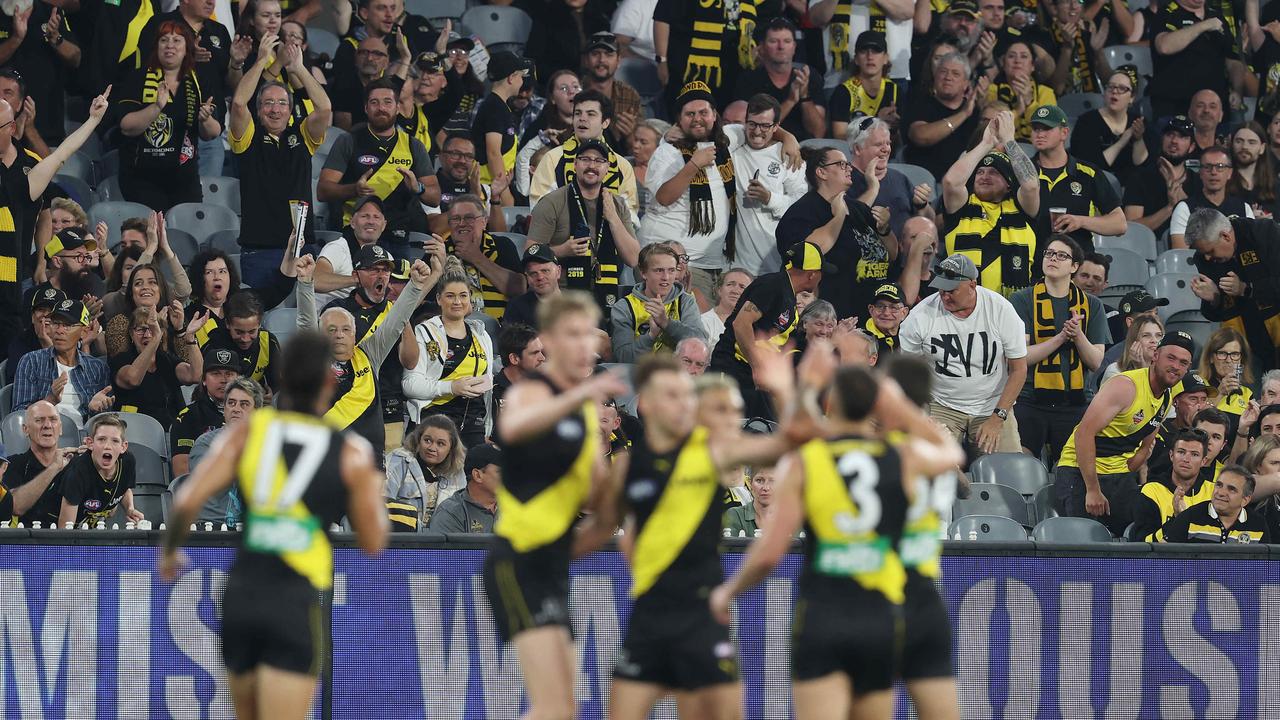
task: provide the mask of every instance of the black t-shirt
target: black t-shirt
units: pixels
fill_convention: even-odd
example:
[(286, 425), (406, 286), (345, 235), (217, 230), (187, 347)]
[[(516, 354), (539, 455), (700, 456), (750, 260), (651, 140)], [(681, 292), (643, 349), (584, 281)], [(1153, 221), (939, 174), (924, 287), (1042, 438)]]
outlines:
[[(234, 88), (226, 88), (226, 76), (231, 60), (230, 52), (232, 39), (226, 27), (219, 21), (211, 19), (203, 22), (200, 32), (191, 31), (197, 36), (197, 45), (210, 52), (210, 60), (203, 62), (196, 62), (195, 67), (203, 98), (213, 97), (216, 107), (215, 118), (225, 118), (227, 97)], [(154, 16), (143, 29), (139, 38), (140, 59), (144, 65), (156, 41), (156, 33), (161, 23), (171, 21), (185, 24), (190, 28), (179, 9), (170, 12)]]
[[(1257, 109), (1264, 127), (1269, 123), (1270, 118), (1280, 112), (1280, 93), (1276, 93), (1280, 86), (1280, 44), (1268, 32), (1263, 32), (1264, 41), (1261, 47), (1253, 53), (1250, 61), (1253, 71), (1259, 76), (1259, 101)], [(1280, 4), (1267, 3), (1261, 8), (1259, 23), (1264, 27), (1271, 22), (1280, 20)]]
[[(1125, 184), (1122, 205), (1127, 206), (1142, 206), (1144, 216), (1150, 216), (1168, 205), (1168, 185), (1159, 171), (1156, 157), (1153, 156), (1147, 164), (1136, 169)], [(1183, 188), (1188, 195), (1199, 194), (1201, 187), (1198, 173), (1186, 172)], [(1167, 218), (1160, 227), (1154, 229), (1155, 235), (1160, 236), (1170, 227)]]
[(206, 395), (202, 395), (179, 412), (170, 430), (170, 447), (171, 456), (190, 454), (196, 439), (208, 431), (222, 427), (225, 421), (221, 407)]
[(92, 524), (99, 520), (105, 520), (113, 513), (126, 491), (135, 487), (136, 481), (135, 461), (131, 453), (126, 452), (116, 459), (114, 472), (105, 480), (94, 466), (92, 452), (84, 452), (72, 459), (60, 474), (63, 497), (68, 504), (79, 506), (76, 521), (77, 526), (85, 521)]
[(533, 291), (529, 291), (509, 301), (502, 319), (503, 326), (514, 324), (524, 324), (536, 330), (538, 328), (537, 313), (539, 298)]
[[(1103, 152), (1118, 141), (1119, 135), (1112, 131), (1102, 117), (1101, 113), (1095, 109), (1085, 113), (1077, 119), (1070, 137), (1070, 154), (1099, 168), (1106, 170), (1123, 179), (1129, 177), (1136, 166), (1133, 161), (1132, 141), (1119, 152), (1114, 163), (1108, 164)], [(1131, 124), (1139, 114), (1131, 108), (1126, 125)]]
[(502, 135), (501, 149), (505, 157), (513, 150), (517, 142), (515, 117), (504, 100), (496, 94), (490, 93), (481, 101), (472, 125), (472, 138), (475, 148), (476, 159), (483, 169), (489, 162), (487, 154), (488, 150), (485, 140), (487, 133), (497, 133)]
[[(122, 137), (121, 169), (135, 173), (154, 172), (170, 173), (180, 169), (190, 173), (198, 173), (195, 157), (199, 123), (198, 114), (203, 91), (196, 75), (190, 73), (179, 78), (177, 91), (157, 117), (141, 134), (133, 137)], [(129, 113), (141, 110), (155, 101), (160, 74), (144, 69), (134, 71), (124, 78), (112, 94), (117, 122)]]
[(137, 360), (139, 352), (132, 347), (126, 351), (110, 357), (108, 363), (111, 371), (112, 385), (115, 391), (115, 410), (139, 413), (151, 416), (167, 429), (183, 406), (183, 397), (180, 383), (176, 375), (176, 368), (181, 361), (169, 351), (159, 350), (156, 354), (156, 370), (146, 373), (141, 383), (136, 388), (126, 389), (116, 381), (119, 370)]
[(454, 181), (447, 173), (443, 167), (437, 170), (436, 176), (441, 188), (441, 201), (439, 206), (441, 213), (447, 213), (455, 197), (465, 194), (473, 192), (469, 180)]
[[(1065, 167), (1040, 170), (1040, 207), (1037, 225), (1039, 237), (1046, 238), (1052, 233), (1050, 226), (1050, 208), (1065, 207), (1067, 214), (1083, 216), (1105, 215), (1119, 206), (1119, 199), (1113, 187), (1102, 171), (1069, 155)], [(1092, 233), (1084, 228), (1069, 234), (1088, 252), (1093, 250)]]
[[(1237, 58), (1232, 34), (1226, 30), (1224, 20), (1224, 32), (1203, 32), (1181, 51), (1171, 55), (1162, 55), (1152, 42), (1154, 73), (1149, 86), (1149, 94), (1153, 99), (1171, 104), (1184, 109), (1194, 94), (1201, 89), (1212, 89), (1225, 99), (1227, 88), (1227, 79), (1223, 68), (1226, 60)], [(1169, 2), (1157, 17), (1158, 28), (1157, 35), (1183, 29), (1199, 23), (1202, 19), (1175, 2)], [(1222, 18), (1221, 10), (1212, 3), (1205, 3), (1203, 19)]]
[[(757, 94), (766, 94), (772, 96), (780, 103), (787, 101), (790, 95), (790, 80), (781, 88), (774, 85), (766, 69), (762, 66), (753, 70), (746, 71), (738, 76), (735, 87), (734, 97), (745, 101)], [(812, 138), (812, 134), (807, 131), (803, 122), (804, 105), (809, 102), (815, 103), (820, 107), (826, 106), (822, 74), (810, 67), (808, 87), (808, 100), (796, 105), (782, 122), (780, 126), (801, 140)], [(792, 78), (796, 71), (792, 69)]]
[[(44, 140), (53, 147), (67, 134), (64, 128), (66, 87), (75, 71), (59, 58), (55, 49), (45, 40), (41, 28), (49, 22), (54, 5), (44, 2), (32, 3), (26, 36), (4, 67), (20, 72), (28, 95), (34, 102), (36, 109), (36, 128)], [(72, 43), (87, 51), (89, 46), (79, 35), (83, 12), (72, 13), (71, 19), (64, 11), (60, 18), (59, 32), (65, 42)], [(12, 38), (13, 20), (9, 13), (0, 13), (0, 41)]]
[[(746, 369), (746, 365), (736, 358), (736, 341), (733, 322), (746, 303), (751, 302), (762, 314), (752, 327), (763, 337), (788, 336), (795, 331), (798, 316), (795, 293), (786, 270), (777, 272), (758, 276), (743, 292), (735, 308), (726, 321), (726, 327), (712, 354), (710, 366), (718, 371), (731, 372), (736, 369)], [(757, 341), (753, 337), (749, 342)]]
[[(950, 135), (932, 146), (914, 146), (908, 139), (905, 151), (906, 162), (927, 168), (935, 178), (941, 179), (960, 156), (968, 149), (970, 140), (978, 125), (978, 115), (976, 112), (955, 128)], [(904, 116), (903, 127), (909, 130), (912, 123), (919, 122), (931, 123), (949, 117), (958, 111), (945, 106), (930, 93), (916, 93)]]
[(236, 139), (228, 135), (232, 150), (236, 154), (239, 169), (242, 216), (240, 246), (256, 249), (283, 249), (292, 236), (294, 228), (294, 203), (308, 203), (304, 233), (308, 243), (314, 243), (315, 218), (311, 176), (313, 154), (320, 142), (304, 131), (303, 121), (296, 121), (276, 137), (252, 119), (243, 137)]
[[(28, 527), (37, 520), (45, 527), (52, 527), (56, 526), (61, 507), (62, 495), (61, 473), (54, 477), (50, 484), (27, 512), (17, 519)], [(18, 455), (8, 458), (9, 466), (4, 475), (5, 485), (12, 491), (34, 480), (47, 467), (29, 450)]]
[[(824, 254), (824, 259), (836, 266), (836, 273), (825, 273), (818, 293), (820, 297), (831, 302), (840, 318), (865, 315), (875, 288), (888, 280), (890, 263), (887, 250), (876, 232), (874, 218), (869, 207), (857, 201), (848, 202), (849, 212), (833, 247)], [(779, 252), (784, 253), (792, 246), (805, 240), (814, 231), (832, 219), (830, 203), (817, 193), (811, 191), (800, 198), (787, 210), (776, 229), (776, 241)]]
[[(483, 397), (475, 398), (456, 396), (451, 400), (443, 404), (423, 408), (423, 415), (442, 414), (453, 420), (461, 432), (483, 431), (485, 426), (486, 409)], [(472, 351), (475, 344), (470, 326), (464, 338), (447, 337), (447, 346), (440, 378), (446, 377), (453, 373)]]

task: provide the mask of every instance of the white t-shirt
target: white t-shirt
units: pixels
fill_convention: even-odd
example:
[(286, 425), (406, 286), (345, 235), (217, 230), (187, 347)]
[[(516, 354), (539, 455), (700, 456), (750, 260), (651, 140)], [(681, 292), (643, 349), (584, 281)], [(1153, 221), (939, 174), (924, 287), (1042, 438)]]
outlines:
[(707, 334), (708, 347), (714, 350), (719, 340), (726, 328), (725, 322), (718, 316), (713, 308), (700, 315), (701, 322)]
[[(723, 252), (728, 229), (729, 214), (728, 199), (720, 174), (712, 168), (706, 169), (715, 217), (712, 233), (691, 235), (689, 231), (690, 211), (689, 188), (670, 205), (664, 206), (657, 202), (656, 195), (662, 186), (680, 172), (687, 162), (679, 151), (664, 140), (651, 156), (644, 184), (652, 195), (640, 228), (640, 239), (642, 246), (659, 242), (680, 241), (690, 257), (690, 266), (706, 270), (721, 270), (728, 266)], [(742, 126), (732, 125), (723, 127), (731, 153), (744, 143), (744, 134)], [(714, 145), (710, 141), (698, 143), (699, 149)], [(735, 182), (742, 183), (742, 175), (735, 171)]]
[[(912, 17), (899, 21), (889, 19), (886, 13), (885, 22), (885, 37), (890, 65), (889, 78), (897, 80), (911, 78), (909, 69), (914, 28)], [(859, 2), (851, 6), (848, 39), (848, 60), (844, 72), (830, 69), (824, 77), (824, 88), (831, 90), (848, 78), (854, 69), (853, 55), (856, 40), (860, 33), (869, 29), (871, 22), (870, 10), (872, 2)], [(829, 26), (809, 32), (820, 34), (823, 43), (824, 53), (828, 68), (832, 68)], [(809, 0), (808, 4), (810, 8), (823, 2), (823, 0)]]
[[(1171, 214), (1169, 231), (1171, 235), (1180, 235), (1184, 234), (1191, 210), (1186, 200), (1178, 202)], [(1246, 203), (1244, 205), (1246, 216), (1251, 219), (1255, 218), (1253, 210), (1250, 204)]]
[(940, 294), (932, 295), (913, 308), (901, 326), (899, 336), (902, 351), (927, 356), (933, 363), (934, 377), (932, 401), (971, 416), (983, 417), (991, 415), (1008, 379), (1007, 359), (1025, 358), (1027, 354), (1024, 324), (1009, 301), (994, 291), (978, 287), (977, 305), (968, 318), (960, 319), (943, 308)]
[[(731, 265), (744, 267), (755, 276), (780, 270), (781, 258), (777, 249), (776, 228), (785, 211), (808, 190), (803, 168), (792, 171), (783, 160), (781, 143), (775, 143), (761, 150), (755, 150), (745, 143), (732, 152), (735, 170), (737, 202), (737, 220), (735, 240), (736, 256)], [(758, 180), (772, 193), (768, 205), (752, 207), (747, 201), (746, 194), (750, 181), (758, 173)]]
[(638, 55), (653, 61), (656, 54), (653, 38), (653, 15), (658, 0), (623, 0), (613, 17), (611, 30), (615, 34), (633, 38), (629, 48)]
[(59, 375), (68, 374), (68, 382), (64, 385), (57, 408), (60, 413), (73, 417), (84, 419), (81, 415), (80, 408), (80, 400), (74, 384), (70, 380), (70, 374), (75, 367), (65, 365), (55, 359)]
[[(317, 260), (326, 258), (330, 263), (335, 274), (349, 276), (354, 272), (353, 265), (353, 260), (348, 242), (345, 238), (339, 238), (324, 245)], [(351, 287), (325, 293), (315, 293), (315, 302), (317, 311), (321, 311), (329, 303), (335, 300), (347, 297), (351, 291)]]

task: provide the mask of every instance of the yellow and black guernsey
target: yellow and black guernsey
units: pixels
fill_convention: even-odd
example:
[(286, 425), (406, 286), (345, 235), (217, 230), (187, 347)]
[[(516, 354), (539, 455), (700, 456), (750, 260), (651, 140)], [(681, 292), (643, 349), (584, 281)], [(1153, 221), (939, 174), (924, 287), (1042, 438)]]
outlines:
[(242, 225), (240, 246), (256, 249), (280, 249), (285, 247), (294, 229), (294, 208), (299, 203), (307, 203), (307, 221), (303, 231), (308, 243), (314, 243), (314, 204), (311, 175), (313, 157), (325, 137), (313, 138), (302, 120), (295, 121), (278, 136), (257, 125), (252, 117), (241, 136), (228, 132), (232, 152), (236, 154), (241, 179)]
[(897, 105), (899, 96), (898, 85), (892, 80), (884, 76), (876, 83), (871, 86), (865, 86), (861, 77), (853, 76), (835, 88), (829, 103), (832, 122), (850, 123), (864, 116), (875, 117), (881, 109)]
[[(505, 314), (509, 299), (500, 289), (473, 265), (464, 261), (463, 268), (471, 279), (474, 285), (480, 287), (480, 294), (484, 302), (484, 313), (495, 319), (501, 321)], [(518, 252), (512, 242), (504, 237), (498, 237), (486, 231), (480, 243), (480, 248), (485, 257), (497, 265), (511, 272), (519, 273), (523, 272)], [(449, 255), (457, 255), (451, 233), (445, 237), (445, 249)]]
[(267, 330), (260, 329), (248, 349), (242, 349), (234, 343), (228, 331), (224, 328), (215, 328), (208, 336), (208, 340), (214, 347), (231, 349), (238, 356), (240, 363), (240, 376), (247, 377), (264, 386), (273, 388), (277, 387), (278, 365), (272, 362), (280, 357), (281, 349), (278, 339)]
[[(418, 196), (405, 185), (400, 169), (409, 169), (417, 178), (430, 173), (431, 164), (425, 150), (420, 143), (415, 143), (409, 134), (397, 126), (392, 134), (386, 138), (375, 135), (365, 123), (352, 128), (350, 134), (350, 159), (339, 182), (345, 184), (354, 183), (369, 170), (373, 172), (366, 181), (382, 201), (389, 230), (425, 231), (425, 219)], [(343, 225), (349, 225), (355, 204), (354, 198), (343, 203)], [(422, 222), (415, 222), (421, 216)]]
[[(1149, 369), (1142, 368), (1121, 373), (1107, 382), (1131, 382), (1137, 387), (1134, 399), (1125, 410), (1116, 415), (1096, 436), (1096, 471), (1098, 475), (1126, 474), (1130, 472), (1126, 461), (1133, 457), (1144, 438), (1157, 430), (1170, 407), (1171, 399), (1169, 391), (1156, 396), (1151, 389)], [(1078, 425), (1066, 443), (1059, 459), (1059, 465), (1069, 467), (1079, 467), (1076, 452)]]
[(347, 490), (341, 479), (339, 460), (345, 438), (329, 424), (313, 416), (275, 410), (267, 406), (251, 415), (245, 446), (237, 467), (237, 487), (245, 507), (245, 525), (237, 558), (230, 574), (251, 576), (263, 584), (290, 583), (299, 578), (320, 592), (331, 588), (333, 580), (333, 554), (327, 528), (342, 519), (347, 505)]
[[(633, 334), (638, 337), (648, 334), (650, 330), (651, 316), (646, 307), (642, 297), (634, 291), (625, 296), (631, 312)], [(665, 304), (668, 318), (676, 319), (680, 318), (682, 293), (676, 292), (671, 301)], [(662, 333), (654, 342), (652, 348), (653, 352), (674, 350), (674, 345), (666, 333)]]
[(979, 285), (1007, 296), (1031, 284), (1031, 269), (1037, 248), (1037, 236), (1032, 220), (1022, 209), (1014, 194), (1000, 202), (985, 202), (971, 192), (965, 205), (956, 212), (947, 214), (945, 221), (945, 247), (947, 255), (960, 254), (969, 257), (979, 270)]
[[(1133, 502), (1133, 533), (1130, 537), (1130, 541), (1165, 542), (1162, 526), (1175, 516), (1174, 501), (1176, 486), (1170, 476), (1156, 480), (1148, 481), (1141, 486), (1139, 497)], [(1212, 499), (1214, 487), (1214, 478), (1212, 472), (1199, 475), (1185, 495), (1184, 508)]]

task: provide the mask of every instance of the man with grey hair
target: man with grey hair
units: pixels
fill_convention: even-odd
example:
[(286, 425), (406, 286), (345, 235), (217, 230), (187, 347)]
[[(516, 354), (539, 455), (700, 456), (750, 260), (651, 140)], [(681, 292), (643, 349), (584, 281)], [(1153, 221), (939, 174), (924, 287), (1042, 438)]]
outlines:
[[(247, 377), (239, 377), (227, 386), (223, 403), (224, 425), (208, 431), (198, 437), (189, 454), (189, 472), (194, 472), (223, 430), (247, 419), (253, 411), (265, 405), (265, 394), (263, 388), (255, 381)], [(239, 521), (241, 504), (235, 488), (229, 487), (211, 497), (203, 507), (197, 519), (199, 523), (209, 522), (218, 525), (224, 523), (232, 527)], [(170, 490), (177, 490), (176, 483)]]
[(878, 363), (879, 350), (877, 341), (867, 332), (859, 328), (852, 328), (845, 326), (838, 326), (832, 340), (833, 344), (838, 352), (840, 364), (845, 365), (856, 365), (873, 367)]
[(1198, 274), (1192, 281), (1192, 291), (1201, 301), (1201, 311), (1205, 318), (1239, 330), (1244, 334), (1252, 351), (1256, 374), (1280, 366), (1277, 350), (1280, 336), (1280, 227), (1270, 219), (1228, 218), (1213, 208), (1202, 208), (1193, 212), (1187, 222), (1185, 237), (1188, 245), (1196, 251), (1195, 263)]
[[(890, 227), (896, 237), (901, 238), (903, 226), (908, 218), (918, 215), (933, 219), (935, 214), (930, 202), (933, 196), (933, 186), (929, 183), (921, 183), (913, 187), (908, 179), (899, 171), (888, 167), (892, 148), (890, 125), (878, 118), (869, 116), (857, 119), (849, 124), (847, 139), (852, 150), (853, 176), (846, 198), (850, 201), (856, 199), (872, 207), (886, 207), (890, 214)], [(869, 193), (865, 176), (868, 166), (873, 164), (879, 183), (878, 193)]]
[(980, 112), (980, 103), (984, 103), (990, 82), (985, 75), (979, 78), (976, 84), (970, 83), (971, 67), (967, 57), (958, 53), (949, 53), (940, 58), (934, 70), (932, 92), (913, 93), (902, 123), (906, 138), (905, 158), (907, 162), (929, 169), (935, 179), (942, 177), (967, 148), (978, 127)]
[(710, 356), (710, 349), (703, 339), (696, 337), (689, 337), (679, 341), (674, 350), (674, 354), (689, 375), (696, 377), (704, 374), (709, 364)]

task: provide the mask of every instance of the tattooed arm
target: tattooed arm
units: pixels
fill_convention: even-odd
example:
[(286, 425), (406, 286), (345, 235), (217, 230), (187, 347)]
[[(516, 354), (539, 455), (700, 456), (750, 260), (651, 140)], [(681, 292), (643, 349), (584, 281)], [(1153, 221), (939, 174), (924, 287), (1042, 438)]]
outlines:
[(1010, 159), (1018, 183), (1017, 194), (1018, 203), (1028, 216), (1033, 217), (1039, 215), (1040, 199), (1039, 170), (1014, 139), (1014, 121), (1011, 113), (1004, 111), (998, 117), (998, 137), (1004, 151)]

